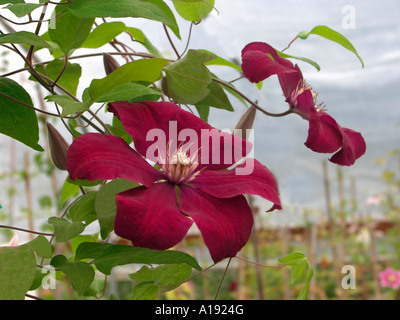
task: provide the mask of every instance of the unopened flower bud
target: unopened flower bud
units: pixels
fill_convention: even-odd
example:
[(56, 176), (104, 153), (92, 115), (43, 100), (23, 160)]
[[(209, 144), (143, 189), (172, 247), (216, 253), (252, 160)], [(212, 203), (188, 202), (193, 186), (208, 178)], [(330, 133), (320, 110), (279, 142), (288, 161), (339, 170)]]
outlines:
[(49, 123), (47, 123), (47, 127), (49, 140), (50, 154), (53, 162), (56, 167), (61, 170), (66, 170), (66, 158), (69, 145), (58, 131)]
[(110, 54), (104, 53), (103, 55), (103, 59), (105, 71), (107, 75), (108, 75), (120, 67), (120, 65)]
[(247, 135), (247, 130), (249, 130), (253, 128), (254, 120), (255, 122), (256, 109), (253, 105), (246, 110), (246, 111), (239, 120), (234, 130), (235, 135), (247, 140), (249, 138)]

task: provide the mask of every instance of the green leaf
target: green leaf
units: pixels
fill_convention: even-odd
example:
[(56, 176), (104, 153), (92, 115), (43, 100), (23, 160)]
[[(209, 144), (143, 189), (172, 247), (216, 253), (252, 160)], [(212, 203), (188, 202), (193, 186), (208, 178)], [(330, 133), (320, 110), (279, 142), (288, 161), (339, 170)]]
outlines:
[(355, 54), (360, 61), (362, 65), (363, 69), (364, 67), (364, 63), (360, 56), (355, 48), (348, 39), (338, 32), (326, 26), (322, 25), (314, 27), (310, 32), (305, 31), (301, 32), (297, 35), (297, 37), (303, 40), (307, 39), (309, 35), (313, 34), (316, 35), (323, 37), (331, 41), (335, 42), (339, 44), (348, 50)]
[(101, 256), (95, 260), (95, 265), (102, 273), (109, 274), (111, 273), (112, 268), (118, 265), (122, 265), (134, 263), (151, 264), (167, 264), (186, 263), (196, 269), (201, 271), (201, 268), (195, 259), (184, 253), (177, 251), (169, 250), (165, 251), (153, 250), (145, 248), (137, 248), (132, 246), (118, 245), (113, 245), (113, 246), (105, 250)]
[(114, 1), (106, 0), (75, 0), (68, 5), (69, 9), (78, 17), (83, 18), (104, 18), (108, 17), (115, 18), (121, 18), (125, 17), (136, 18), (143, 18), (161, 22), (168, 26), (180, 40), (179, 29), (175, 18), (169, 7), (161, 0), (112, 0)]
[(81, 199), (76, 202), (70, 207), (69, 212), (72, 221), (77, 222), (81, 222), (86, 221), (86, 226), (97, 219), (95, 209), (95, 200), (98, 192), (89, 192), (84, 195)]
[(47, 276), (47, 273), (41, 271), (46, 269), (40, 269), (42, 270), (36, 269), (35, 276), (33, 280), (29, 289), (29, 291), (38, 289), (42, 284), (43, 279)]
[[(185, 263), (201, 272), (201, 268), (195, 259), (186, 253), (172, 250), (161, 251), (135, 247), (128, 245), (114, 245), (103, 243), (83, 243), (77, 248), (79, 249), (83, 244), (85, 248), (85, 254), (79, 253), (79, 259), (85, 259), (90, 258), (95, 259), (94, 262), (99, 271), (105, 274), (110, 274), (113, 267), (120, 265), (133, 264), (131, 263), (148, 264), (172, 264)], [(88, 253), (93, 252), (93, 257)], [(91, 247), (95, 249), (91, 251)]]
[(286, 53), (281, 52), (277, 50), (276, 51), (280, 57), (285, 58), (294, 59), (302, 61), (307, 63), (311, 65), (317, 69), (319, 71), (321, 70), (320, 66), (317, 63), (310, 59), (302, 57), (298, 57), (286, 54)]
[[(34, 69), (39, 73), (44, 75), (48, 78), (54, 81), (58, 79), (57, 83), (64, 88), (74, 95), (76, 95), (77, 89), (81, 75), (82, 71), (81, 65), (77, 64), (68, 62), (65, 67), (65, 61), (56, 59), (51, 62), (47, 65), (45, 69), (42, 64)], [(30, 80), (35, 80), (31, 75)], [(61, 77), (58, 76), (62, 73)]]
[(66, 180), (61, 191), (61, 202), (63, 202), (67, 200), (78, 193), (80, 191), (79, 186), (68, 182), (67, 178)]
[(297, 300), (306, 300), (308, 296), (309, 289), (309, 285), (311, 280), (313, 276), (313, 270), (309, 262), (308, 264), (308, 269), (306, 278), (306, 282), (305, 284), (299, 293)]
[(291, 284), (295, 284), (294, 283), (303, 273), (304, 272), (307, 265), (307, 261), (305, 260), (299, 264), (293, 265), (290, 272), (290, 280)]
[[(242, 73), (242, 70), (240, 66), (221, 57), (218, 56), (214, 59), (204, 63), (204, 65), (213, 65), (226, 66), (234, 69)], [(199, 49), (199, 51), (205, 52), (211, 54), (215, 54), (207, 50), (203, 49)]]
[(89, 288), (93, 281), (95, 276), (95, 273), (92, 267), (85, 262), (77, 261), (72, 262), (68, 261), (66, 257), (62, 255), (58, 255), (52, 258), (50, 263), (54, 268), (58, 268), (65, 274), (66, 274), (71, 281), (71, 284), (73, 288), (79, 295), (83, 295)]
[(309, 287), (310, 282), (313, 276), (313, 270), (311, 265), (304, 253), (300, 252), (293, 252), (287, 256), (277, 260), (283, 264), (291, 266), (290, 280), (292, 284), (302, 275), (304, 274), (306, 267), (308, 267), (305, 283), (298, 296), (296, 300), (303, 300), (307, 299)]
[[(68, 119), (68, 126), (71, 131), (75, 137), (78, 137), (83, 134), (82, 133), (78, 131), (77, 130), (77, 129), (79, 125), (76, 119)], [(68, 182), (72, 184), (71, 180)], [(68, 177), (67, 179), (69, 179)]]
[(74, 49), (80, 48), (88, 36), (94, 22), (94, 18), (84, 19), (86, 18), (79, 18), (72, 14), (67, 5), (57, 5), (49, 24), (49, 28), (48, 33), (52, 41), (58, 45), (64, 55), (69, 56)]
[(33, 240), (29, 242), (28, 241), (28, 245), (39, 255), (45, 258), (51, 258), (53, 253), (53, 249), (50, 243), (47, 239), (47, 238), (42, 235), (40, 235)]
[(208, 119), (210, 111), (210, 106), (202, 105), (197, 105), (195, 106), (199, 114), (199, 116), (203, 121), (208, 122)]
[(96, 102), (121, 101), (130, 101), (134, 99), (139, 99), (139, 101), (151, 100), (156, 101), (160, 98), (161, 94), (160, 92), (154, 89), (135, 83), (126, 83), (114, 88), (109, 92), (96, 99)]
[(283, 264), (291, 266), (300, 264), (304, 262), (307, 258), (304, 253), (300, 252), (294, 252), (283, 258), (279, 258), (278, 261)]
[(0, 5), (11, 3), (12, 4), (20, 3), (24, 3), (24, 0), (0, 0)]
[(88, 110), (89, 110), (90, 105), (88, 103), (82, 102), (78, 102), (68, 96), (54, 95), (49, 95), (51, 96), (46, 96), (45, 99), (50, 102), (54, 102), (61, 106), (63, 110), (62, 112), (62, 116), (66, 116), (77, 113), (84, 112)]
[(70, 222), (63, 218), (55, 217), (51, 217), (47, 220), (49, 224), (53, 225), (54, 231), (56, 235), (56, 241), (59, 242), (65, 242), (73, 238), (83, 232), (85, 228), (84, 224), (80, 222)]
[(84, 242), (80, 243), (76, 250), (75, 257), (75, 261), (86, 259), (96, 259), (100, 257), (105, 251), (105, 250), (109, 248), (114, 245), (109, 243), (91, 242)]
[(133, 138), (129, 135), (123, 126), (121, 121), (116, 117), (113, 117), (112, 124), (113, 125), (107, 125), (107, 126), (114, 136), (116, 136), (122, 138), (128, 145), (132, 143), (133, 142)]
[(146, 36), (140, 29), (129, 27), (127, 27), (127, 32), (132, 38), (132, 40), (134, 40), (142, 44), (148, 51), (148, 52), (156, 57), (158, 57), (162, 58), (163, 56), (158, 49), (154, 47), (154, 46)]
[(116, 212), (116, 194), (139, 186), (139, 184), (131, 181), (120, 179), (115, 179), (102, 187), (97, 194), (95, 201), (95, 210), (100, 226), (100, 232), (102, 239), (105, 239), (108, 235), (114, 228), (114, 223)]
[(129, 82), (140, 81), (152, 83), (158, 80), (161, 76), (161, 71), (168, 61), (160, 58), (155, 58), (151, 59), (147, 59), (137, 60), (126, 64), (120, 67), (112, 73), (101, 79), (93, 79), (89, 88), (89, 94), (93, 101), (95, 101), (102, 96), (111, 92), (115, 88), (121, 85)]
[(153, 45), (141, 30), (136, 28), (131, 27), (127, 27), (123, 22), (116, 21), (112, 22), (104, 23), (100, 25), (92, 31), (82, 46), (84, 48), (98, 48), (105, 45), (111, 41), (116, 37), (122, 33), (125, 32), (131, 36), (132, 40), (136, 41), (142, 44), (149, 52), (151, 54), (157, 57), (162, 57), (162, 55)]
[(34, 10), (42, 6), (41, 4), (27, 3), (18, 3), (16, 4), (12, 4), (4, 8), (10, 10), (15, 15), (19, 18), (31, 13)]
[[(53, 58), (58, 59), (64, 55), (60, 48), (59, 47), (56, 43), (52, 41), (49, 35), (48, 31), (44, 32), (46, 33), (41, 34), (41, 37), (48, 43), (50, 47), (48, 49)], [(34, 53), (35, 52), (42, 49), (43, 48), (39, 48), (35, 47), (34, 49)]]
[(211, 12), (214, 8), (215, 0), (172, 0), (175, 8), (178, 13), (183, 19), (194, 22), (197, 22), (201, 20)]
[(181, 59), (165, 67), (166, 78), (164, 80), (163, 89), (168, 96), (175, 100), (176, 103), (189, 104), (195, 104), (202, 100), (209, 94), (210, 90), (208, 87), (211, 82), (211, 75), (208, 69), (203, 64), (216, 58), (213, 54), (202, 51), (194, 50), (189, 50), (187, 54)]
[(234, 111), (234, 110), (225, 92), (220, 84), (216, 82), (212, 81), (209, 85), (208, 88), (210, 89), (210, 93), (202, 100), (197, 103), (196, 104), (197, 109), (202, 108), (200, 107), (208, 106), (226, 110), (230, 111)]
[(83, 179), (78, 179), (72, 180), (68, 177), (67, 176), (67, 181), (72, 184), (79, 186), (85, 186), (89, 187), (98, 185), (104, 181), (105, 180), (98, 180), (90, 181)]
[(8, 43), (19, 44), (31, 45), (44, 48), (50, 48), (51, 46), (50, 44), (46, 42), (43, 38), (33, 33), (25, 31), (21, 31), (17, 32), (8, 34), (0, 35), (0, 44)]
[[(38, 144), (39, 138), (39, 132), (38, 121), (34, 110), (1, 95), (0, 96), (0, 133), (4, 134), (23, 143), (37, 151), (43, 151), (43, 148)], [(34, 106), (29, 95), (22, 86), (21, 86), (16, 82), (7, 78), (0, 78), (0, 93), (8, 96), (16, 100), (31, 106)]]
[(0, 300), (24, 300), (25, 294), (28, 292), (35, 277), (37, 267), (36, 264), (36, 259), (33, 251), (29, 245), (21, 245), (23, 246), (11, 247), (0, 247)]
[(115, 22), (102, 23), (91, 32), (86, 40), (82, 45), (83, 48), (98, 48), (108, 43), (127, 29), (126, 25), (122, 22), (115, 21)]
[[(229, 86), (235, 88), (233, 84), (232, 83), (228, 83), (224, 81), (227, 85), (222, 85), (223, 89), (231, 95), (237, 99), (243, 104), (247, 107), (247, 104), (243, 97), (240, 95), (235, 91), (230, 88), (229, 87)], [(222, 80), (216, 77), (217, 79), (222, 81)]]
[(134, 280), (138, 283), (148, 281), (153, 281), (157, 286), (170, 287), (165, 290), (172, 290), (176, 286), (187, 279), (191, 275), (192, 269), (189, 265), (185, 264), (174, 264), (170, 265), (163, 265), (155, 268), (151, 268), (144, 266), (137, 272), (129, 275), (130, 278)]
[[(79, 235), (72, 239), (70, 243), (71, 248), (74, 254), (76, 255), (77, 251), (77, 249), (80, 245), (81, 244), (85, 242), (94, 242), (95, 240), (93, 236), (91, 235)], [(79, 259), (73, 259), (76, 260), (81, 260)]]
[(155, 300), (157, 297), (159, 289), (154, 283), (153, 281), (149, 281), (147, 282), (143, 282), (139, 284), (134, 287), (132, 292), (133, 294), (131, 299), (134, 300)]

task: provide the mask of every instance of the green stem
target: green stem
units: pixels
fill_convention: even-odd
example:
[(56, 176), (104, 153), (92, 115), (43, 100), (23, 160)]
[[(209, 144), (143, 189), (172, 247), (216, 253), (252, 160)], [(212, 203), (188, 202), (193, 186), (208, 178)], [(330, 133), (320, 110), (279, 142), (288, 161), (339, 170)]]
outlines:
[(30, 230), (17, 227), (8, 226), (4, 225), (0, 225), (0, 228), (10, 229), (24, 232), (46, 236), (53, 236), (55, 235), (51, 233), (47, 233), (35, 231)]
[(273, 266), (267, 265), (260, 263), (249, 260), (242, 257), (236, 256), (234, 257), (236, 258), (246, 262), (259, 266), (263, 267), (272, 268), (281, 268), (285, 266), (285, 265), (282, 264), (277, 266)]
[(227, 83), (226, 82), (214, 77), (212, 77), (212, 81), (216, 82), (230, 89), (235, 92), (239, 95), (258, 110), (268, 116), (275, 117), (282, 117), (287, 115), (293, 113), (293, 110), (291, 108), (284, 112), (280, 113), (272, 113), (265, 110), (256, 103), (254, 102), (241, 92), (238, 90), (233, 86)]
[(290, 48), (290, 47), (294, 42), (294, 41), (298, 39), (297, 35), (288, 45), (287, 47), (280, 51), (283, 52)]
[(177, 56), (178, 59), (180, 59), (180, 57), (179, 53), (176, 48), (168, 32), (167, 28), (165, 24), (163, 24), (163, 27), (166, 35), (170, 44), (174, 51)]
[[(137, 52), (136, 53), (122, 52), (109, 52), (106, 54), (115, 55), (138, 56), (140, 57), (147, 58), (151, 59), (156, 57), (150, 54)], [(88, 58), (98, 56), (102, 56), (105, 54), (103, 53), (93, 53), (91, 54), (86, 54), (70, 57), (67, 59), (71, 60), (84, 58)], [(1, 77), (7, 77), (30, 69), (30, 67), (23, 67), (25, 68), (18, 69), (7, 73), (0, 76)], [(48, 60), (50, 61), (46, 61), (33, 64), (33, 66), (44, 65), (51, 63), (51, 62), (55, 60)]]
[(231, 262), (232, 258), (229, 258), (229, 260), (226, 267), (222, 278), (219, 284), (214, 300), (217, 300), (222, 284), (224, 280), (229, 267)]
[(57, 114), (51, 113), (34, 107), (30, 105), (16, 99), (5, 94), (1, 92), (0, 91), (0, 95), (12, 101), (17, 103), (34, 110), (41, 113), (51, 116), (62, 118), (70, 119), (74, 119), (76, 117), (63, 117)]
[[(45, 3), (43, 6), (41, 14), (35, 32), (36, 35), (39, 35), (40, 30), (47, 10), (48, 4), (49, 3)], [(34, 45), (31, 45), (28, 51), (28, 53), (26, 59), (29, 63), (30, 65), (32, 64), (32, 60), (34, 48)]]

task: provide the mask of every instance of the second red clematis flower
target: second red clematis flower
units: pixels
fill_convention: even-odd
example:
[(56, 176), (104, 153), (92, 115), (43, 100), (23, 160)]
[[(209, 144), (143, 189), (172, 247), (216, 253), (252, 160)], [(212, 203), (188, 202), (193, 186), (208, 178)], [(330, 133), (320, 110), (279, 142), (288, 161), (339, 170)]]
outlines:
[(364, 154), (366, 150), (366, 145), (362, 135), (358, 132), (339, 126), (335, 120), (323, 110), (322, 104), (317, 105), (316, 100), (317, 95), (312, 89), (304, 80), (301, 72), (298, 66), (293, 64), (288, 60), (279, 56), (274, 48), (266, 43), (260, 42), (255, 42), (247, 45), (242, 51), (242, 69), (246, 78), (255, 83), (264, 80), (269, 77), (276, 74), (278, 78), (285, 97), (293, 112), (298, 114), (303, 118), (309, 121), (309, 126), (308, 137), (305, 143), (307, 147), (316, 152), (323, 153), (335, 153), (329, 160), (334, 163), (345, 166), (353, 165), (356, 160)]
[[(249, 239), (253, 224), (253, 216), (244, 194), (258, 195), (272, 202), (272, 210), (281, 208), (277, 183), (272, 173), (263, 165), (254, 159), (244, 158), (250, 150), (250, 143), (233, 135), (219, 131), (192, 114), (181, 109), (173, 103), (148, 101), (139, 103), (117, 102), (109, 104), (109, 109), (122, 123), (127, 132), (134, 138), (135, 150), (118, 137), (94, 133), (88, 133), (76, 138), (68, 150), (67, 159), (67, 169), (71, 179), (106, 180), (120, 178), (137, 182), (143, 185), (116, 195), (117, 211), (114, 225), (116, 234), (131, 241), (134, 246), (163, 250), (173, 247), (183, 239), (193, 223), (197, 225), (210, 252), (212, 259), (216, 262), (228, 257), (234, 257)], [(155, 169), (145, 158), (158, 164), (160, 170)], [(227, 169), (240, 160), (243, 162), (232, 169)]]

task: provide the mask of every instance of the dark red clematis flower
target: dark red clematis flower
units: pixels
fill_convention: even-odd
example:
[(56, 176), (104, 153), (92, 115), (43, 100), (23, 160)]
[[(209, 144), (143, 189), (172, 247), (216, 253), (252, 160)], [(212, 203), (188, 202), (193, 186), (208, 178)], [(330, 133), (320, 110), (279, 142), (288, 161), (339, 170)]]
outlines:
[[(76, 138), (68, 150), (67, 167), (71, 179), (106, 180), (121, 178), (137, 182), (143, 185), (118, 194), (116, 198), (117, 210), (114, 227), (116, 234), (131, 241), (135, 246), (163, 250), (173, 247), (181, 241), (194, 222), (200, 231), (214, 261), (216, 262), (228, 257), (234, 257), (249, 239), (253, 223), (252, 212), (243, 194), (259, 195), (273, 203), (272, 210), (281, 208), (277, 183), (272, 173), (255, 159), (243, 158), (251, 150), (251, 143), (230, 134), (219, 131), (192, 114), (181, 109), (173, 103), (148, 101), (139, 103), (117, 102), (109, 104), (109, 109), (122, 123), (127, 132), (133, 137), (136, 150), (132, 149), (124, 140), (118, 137), (94, 133), (88, 133)], [(155, 169), (145, 158), (157, 163), (161, 169)], [(240, 159), (244, 161), (233, 169), (227, 170)]]
[(309, 126), (308, 137), (305, 143), (307, 147), (316, 152), (323, 153), (335, 153), (329, 160), (334, 163), (345, 166), (353, 165), (356, 160), (364, 154), (366, 150), (366, 145), (362, 135), (358, 132), (339, 126), (337, 122), (329, 115), (325, 112), (322, 104), (317, 105), (316, 100), (317, 95), (309, 85), (304, 81), (303, 76), (298, 66), (293, 64), (288, 60), (279, 56), (274, 48), (266, 43), (259, 42), (255, 42), (247, 45), (242, 51), (242, 69), (245, 76), (252, 82), (259, 82), (275, 74), (278, 76), (281, 87), (288, 103), (294, 113), (298, 114), (303, 118), (309, 121)]

